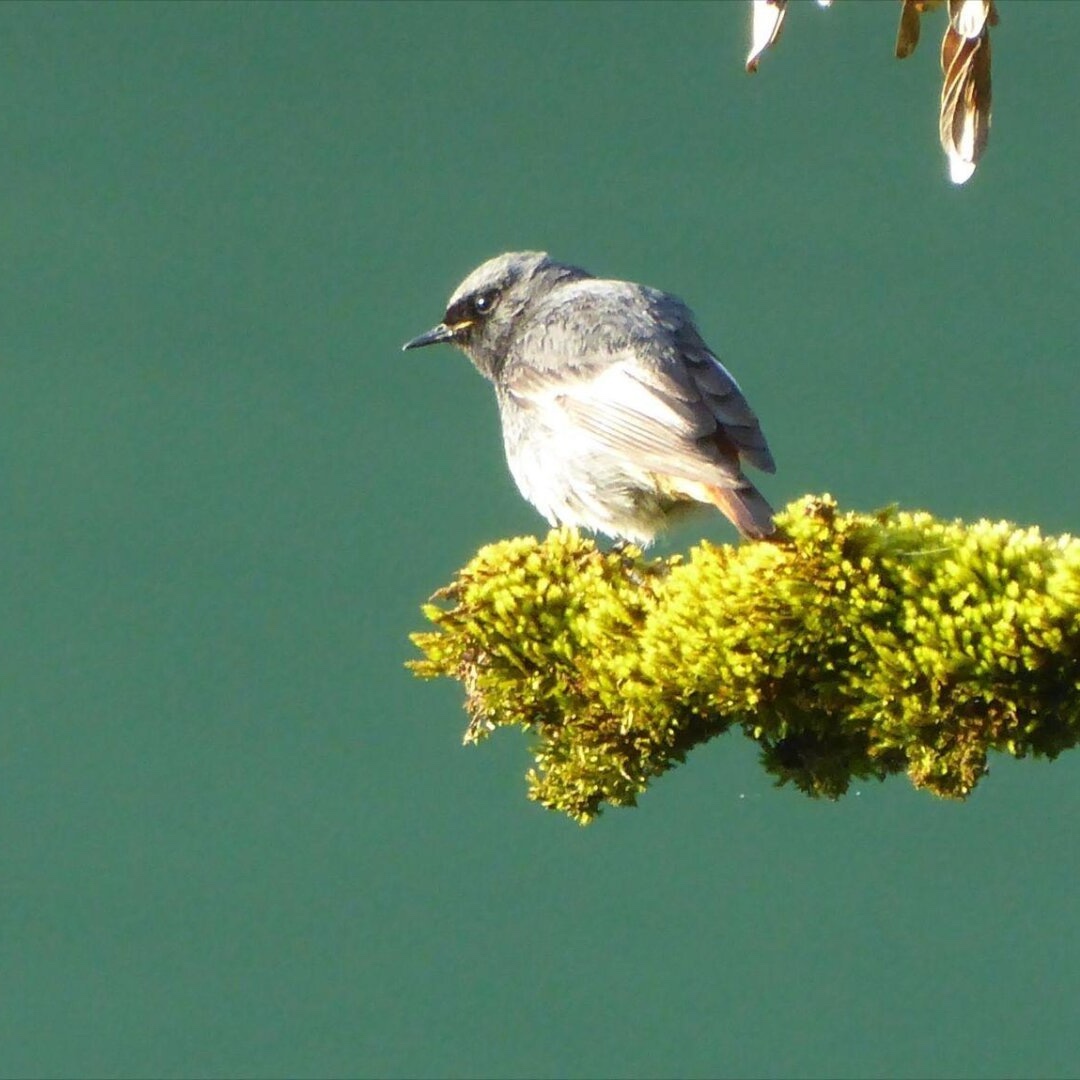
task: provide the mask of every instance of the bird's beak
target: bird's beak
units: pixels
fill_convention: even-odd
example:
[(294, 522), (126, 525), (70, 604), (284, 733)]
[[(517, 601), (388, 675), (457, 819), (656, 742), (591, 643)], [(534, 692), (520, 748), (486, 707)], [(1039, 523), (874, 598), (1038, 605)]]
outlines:
[(457, 332), (466, 328), (470, 322), (465, 322), (450, 326), (442, 322), (430, 330), (407, 342), (403, 347), (404, 351), (453, 340)]

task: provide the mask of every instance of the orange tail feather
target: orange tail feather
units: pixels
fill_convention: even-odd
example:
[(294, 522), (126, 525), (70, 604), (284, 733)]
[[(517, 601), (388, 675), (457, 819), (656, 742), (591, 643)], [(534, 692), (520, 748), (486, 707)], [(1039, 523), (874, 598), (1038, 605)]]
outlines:
[(776, 530), (771, 506), (756, 488), (749, 484), (739, 489), (715, 487), (706, 488), (711, 500), (717, 507), (734, 525), (743, 537), (756, 540), (763, 539), (773, 534)]

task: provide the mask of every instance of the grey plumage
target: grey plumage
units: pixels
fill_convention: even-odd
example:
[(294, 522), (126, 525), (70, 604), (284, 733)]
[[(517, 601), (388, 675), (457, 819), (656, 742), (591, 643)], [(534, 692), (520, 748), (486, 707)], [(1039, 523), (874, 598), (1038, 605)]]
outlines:
[(408, 349), (447, 341), (459, 346), (496, 389), (508, 465), (520, 491), (551, 523), (573, 525), (645, 544), (675, 515), (700, 503), (716, 504), (746, 537), (761, 538), (774, 532), (770, 506), (741, 470), (742, 461), (771, 473), (776, 468), (757, 419), (735, 381), (701, 339), (689, 308), (671, 295), (634, 283), (599, 279), (579, 268), (552, 260), (545, 253), (523, 252), (498, 255), (472, 272), (453, 293), (442, 323), (404, 346)]

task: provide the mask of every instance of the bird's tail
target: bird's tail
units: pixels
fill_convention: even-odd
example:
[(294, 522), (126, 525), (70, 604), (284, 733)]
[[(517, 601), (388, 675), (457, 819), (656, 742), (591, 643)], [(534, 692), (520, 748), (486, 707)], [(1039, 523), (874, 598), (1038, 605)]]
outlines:
[(736, 489), (711, 486), (707, 488), (711, 500), (718, 508), (735, 526), (744, 538), (759, 540), (770, 536), (776, 531), (772, 508), (761, 493), (750, 482)]

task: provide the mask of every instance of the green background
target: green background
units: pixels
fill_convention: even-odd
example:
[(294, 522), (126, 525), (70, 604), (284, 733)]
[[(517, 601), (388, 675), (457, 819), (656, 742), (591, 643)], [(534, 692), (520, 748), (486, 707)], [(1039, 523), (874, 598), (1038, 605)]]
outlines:
[[(611, 811), (587, 830), (525, 801), (526, 741), (509, 733), (465, 751), (460, 687), (416, 682), (404, 669), (422, 601), (487, 541), (544, 528), (507, 476), (490, 389), (450, 348), (401, 355), (400, 343), (437, 322), (453, 285), (485, 257), (524, 246), (682, 295), (758, 410), (781, 468), (762, 485), (774, 503), (829, 490), (847, 507), (901, 506), (1076, 530), (1077, 351), (1080, 4), (1005, 3), (994, 38), (995, 124), (988, 156), (965, 189), (949, 185), (937, 140), (939, 11), (911, 61), (891, 58), (899, 4), (794, 5), (783, 40), (753, 79), (743, 73), (749, 5), (4, 5), (0, 17), (0, 1073), (27, 1076), (1076, 1076), (1080, 1070), (1080, 922), (1077, 911), (1080, 760), (1000, 762), (966, 805), (944, 804), (896, 779), (826, 805), (771, 785), (738, 735), (704, 747), (628, 811)], [(661, 553), (733, 534), (716, 514), (671, 535)]]

